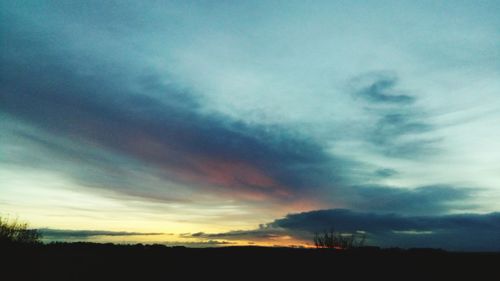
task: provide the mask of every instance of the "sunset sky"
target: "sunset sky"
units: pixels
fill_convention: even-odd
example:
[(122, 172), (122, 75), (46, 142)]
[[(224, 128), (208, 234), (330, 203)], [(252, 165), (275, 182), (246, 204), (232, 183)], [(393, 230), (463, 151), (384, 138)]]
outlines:
[(244, 245), (312, 245), (312, 233), (332, 228), (343, 232), (366, 232), (369, 245), (409, 247), (438, 247), (457, 250), (500, 250), (500, 191), (500, 1), (306, 1), (2, 1), (0, 5), (0, 216), (24, 220), (44, 232), (46, 241), (96, 241), (158, 243), (193, 246)]

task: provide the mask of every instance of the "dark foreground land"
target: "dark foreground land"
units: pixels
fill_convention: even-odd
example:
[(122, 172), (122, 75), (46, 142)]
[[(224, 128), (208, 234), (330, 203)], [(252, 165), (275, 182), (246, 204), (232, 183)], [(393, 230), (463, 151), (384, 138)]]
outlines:
[(314, 280), (320, 276), (325, 280), (343, 279), (350, 280), (360, 277), (407, 280), (417, 278), (421, 280), (445, 280), (449, 277), (459, 277), (471, 280), (500, 280), (500, 253), (455, 253), (429, 249), (415, 249), (411, 250), (364, 248), (342, 251), (327, 249), (311, 249), (244, 247), (209, 248), (201, 249), (177, 247), (171, 248), (159, 245), (123, 245), (80, 243), (59, 243), (44, 245), (0, 245), (0, 280), (187, 280), (195, 277), (210, 280), (217, 279), (244, 280), (258, 278), (264, 280), (275, 279), (279, 280), (290, 279)]

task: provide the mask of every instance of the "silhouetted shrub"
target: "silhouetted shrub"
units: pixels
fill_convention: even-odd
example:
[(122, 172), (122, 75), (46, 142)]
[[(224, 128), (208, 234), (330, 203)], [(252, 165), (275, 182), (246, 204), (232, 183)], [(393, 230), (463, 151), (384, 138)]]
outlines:
[(39, 231), (35, 229), (29, 229), (28, 224), (24, 222), (19, 222), (18, 219), (10, 221), (1, 217), (0, 218), (0, 244), (15, 243), (28, 243), (32, 244), (35, 243), (40, 243), (41, 235)]
[(316, 247), (319, 248), (345, 249), (349, 249), (353, 248), (362, 247), (364, 244), (366, 237), (364, 233), (347, 233), (335, 232), (332, 228), (331, 232), (325, 231), (321, 234), (316, 232), (313, 240)]

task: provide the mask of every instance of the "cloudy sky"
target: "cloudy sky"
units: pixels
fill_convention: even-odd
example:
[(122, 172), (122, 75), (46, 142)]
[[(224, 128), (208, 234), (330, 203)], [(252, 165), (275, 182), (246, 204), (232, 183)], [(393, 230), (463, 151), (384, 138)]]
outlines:
[(331, 228), (346, 232), (365, 231), (371, 245), (410, 247), (439, 247), (464, 250), (500, 250), (500, 144), (500, 2), (494, 1), (151, 1), (1, 1), (0, 18), (0, 215), (28, 220), (34, 227), (43, 228), (47, 240), (128, 242), (133, 241), (193, 245), (257, 244), (262, 245), (311, 245), (312, 233)]

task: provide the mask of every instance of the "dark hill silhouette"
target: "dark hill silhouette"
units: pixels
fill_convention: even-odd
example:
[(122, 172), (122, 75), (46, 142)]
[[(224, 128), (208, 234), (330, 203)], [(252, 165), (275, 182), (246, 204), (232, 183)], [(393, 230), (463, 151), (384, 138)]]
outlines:
[(198, 248), (168, 247), (161, 245), (124, 245), (85, 243), (17, 244), (1, 245), (0, 253), (4, 267), (3, 274), (14, 273), (15, 279), (1, 279), (5, 280), (175, 280), (189, 279), (198, 276), (208, 280), (224, 278), (235, 280), (253, 278), (266, 279), (275, 278), (279, 280), (302, 277), (306, 280), (312, 280), (319, 276), (326, 276), (330, 280), (342, 276), (351, 278), (366, 275), (373, 277), (395, 277), (401, 280), (418, 277), (428, 280), (453, 276), (469, 277), (476, 281), (482, 275), (495, 273), (500, 262), (500, 253), (456, 253), (435, 249), (382, 249), (375, 247), (362, 247), (349, 250), (287, 248), (247, 247)]

